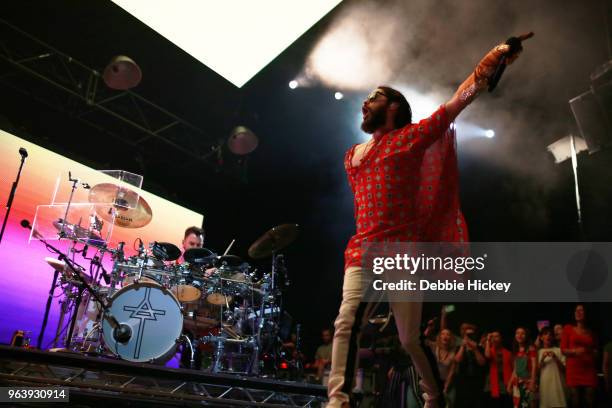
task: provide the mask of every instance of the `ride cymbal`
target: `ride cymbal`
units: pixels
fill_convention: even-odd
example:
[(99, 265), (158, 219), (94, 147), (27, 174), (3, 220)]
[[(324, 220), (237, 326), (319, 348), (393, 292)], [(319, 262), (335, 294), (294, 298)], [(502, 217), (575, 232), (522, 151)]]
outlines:
[(294, 241), (298, 234), (299, 230), (299, 224), (282, 224), (271, 229), (264, 234), (251, 245), (248, 251), (249, 256), (254, 259), (259, 259), (269, 257), (274, 253), (286, 247)]

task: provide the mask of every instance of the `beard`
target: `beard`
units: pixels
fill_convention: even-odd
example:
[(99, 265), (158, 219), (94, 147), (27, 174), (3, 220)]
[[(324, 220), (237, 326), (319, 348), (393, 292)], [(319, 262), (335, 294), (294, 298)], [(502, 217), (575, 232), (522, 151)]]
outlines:
[(385, 113), (385, 109), (379, 109), (375, 110), (369, 111), (369, 116), (362, 121), (361, 128), (365, 133), (372, 134), (379, 128), (384, 125), (386, 120)]

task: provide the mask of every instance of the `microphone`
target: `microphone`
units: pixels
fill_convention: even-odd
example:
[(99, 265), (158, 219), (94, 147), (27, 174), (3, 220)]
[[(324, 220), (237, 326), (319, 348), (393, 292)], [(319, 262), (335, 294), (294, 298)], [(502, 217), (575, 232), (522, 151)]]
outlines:
[(530, 38), (534, 35), (533, 32), (529, 32), (529, 33), (521, 35), (518, 37), (511, 37), (504, 43), (510, 47), (509, 51), (505, 54), (501, 56), (499, 63), (495, 71), (489, 80), (488, 92), (492, 92), (496, 87), (502, 76), (507, 66), (507, 60), (522, 51), (522, 41), (526, 40)]
[(19, 154), (24, 158), (28, 157), (28, 153), (26, 149), (22, 147), (19, 150)]
[(25, 219), (23, 219), (20, 223), (20, 225), (24, 228), (26, 228), (32, 230), (32, 236), (36, 238), (41, 239), (42, 237), (40, 233), (37, 230), (33, 229), (32, 225), (30, 224), (29, 220)]
[(113, 337), (117, 342), (122, 343), (126, 343), (131, 339), (132, 335), (132, 330), (130, 326), (124, 323), (120, 323), (118, 326), (113, 329)]

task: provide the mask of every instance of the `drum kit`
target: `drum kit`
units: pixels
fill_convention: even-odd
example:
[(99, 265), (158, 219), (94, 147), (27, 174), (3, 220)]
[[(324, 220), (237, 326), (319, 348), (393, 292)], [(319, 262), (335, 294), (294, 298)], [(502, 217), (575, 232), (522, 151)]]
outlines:
[[(279, 354), (283, 291), (289, 284), (283, 255), (278, 252), (291, 244), (298, 235), (298, 224), (285, 224), (272, 228), (251, 245), (248, 251), (249, 257), (258, 260), (269, 258), (272, 264), (269, 272), (261, 273), (239, 257), (228, 253), (232, 245), (221, 255), (205, 248), (190, 248), (183, 253), (174, 244), (166, 242), (152, 242), (147, 245), (138, 239), (137, 254), (126, 257), (123, 241), (113, 248), (102, 237), (101, 226), (105, 221), (124, 228), (139, 228), (151, 222), (152, 210), (144, 198), (125, 188), (118, 189), (112, 182), (92, 186), (88, 198), (93, 203), (116, 203), (111, 205), (96, 205), (88, 227), (72, 224), (61, 218), (52, 222), (60, 238), (72, 241), (74, 249), (78, 244), (96, 248), (98, 252), (88, 269), (75, 263), (73, 257), (68, 256), (41, 238), (42, 243), (58, 254), (58, 258), (46, 258), (47, 263), (61, 276), (65, 296), (56, 335), (57, 342), (65, 321), (69, 321), (63, 349), (94, 355), (107, 355), (133, 362), (167, 363), (181, 349), (187, 368), (203, 368), (215, 373), (237, 373), (249, 375), (274, 375), (277, 355)], [(101, 260), (104, 254), (110, 254), (112, 269), (106, 271)], [(138, 204), (129, 209), (121, 200), (132, 200)]]

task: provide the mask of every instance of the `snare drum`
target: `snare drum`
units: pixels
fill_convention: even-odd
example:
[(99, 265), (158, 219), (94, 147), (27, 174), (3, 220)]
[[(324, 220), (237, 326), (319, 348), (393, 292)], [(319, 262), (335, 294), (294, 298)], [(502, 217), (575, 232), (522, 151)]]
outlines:
[(156, 362), (163, 363), (169, 360), (175, 352), (183, 329), (183, 318), (179, 302), (169, 290), (156, 283), (140, 282), (124, 287), (111, 296), (109, 305), (111, 313), (119, 323), (129, 326), (131, 335), (127, 341), (123, 343), (116, 340), (113, 334), (113, 330), (108, 321), (103, 320), (103, 337), (106, 345), (112, 353), (125, 360), (136, 362)]

